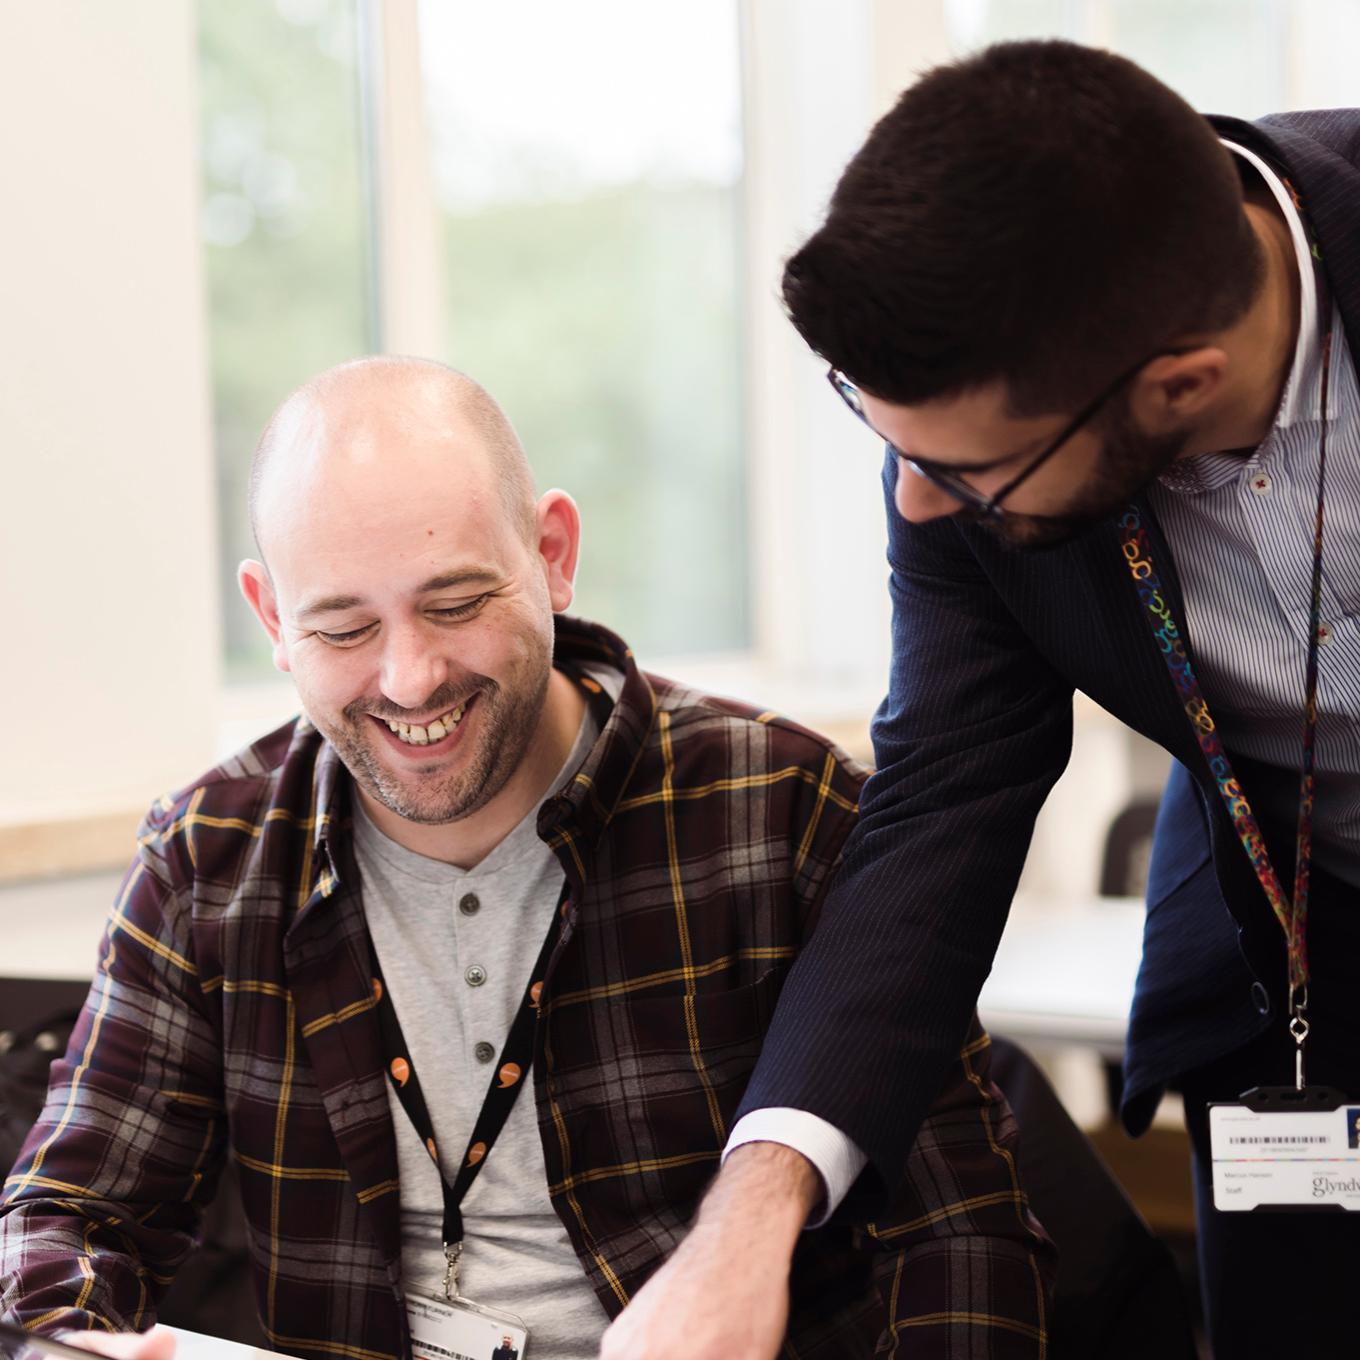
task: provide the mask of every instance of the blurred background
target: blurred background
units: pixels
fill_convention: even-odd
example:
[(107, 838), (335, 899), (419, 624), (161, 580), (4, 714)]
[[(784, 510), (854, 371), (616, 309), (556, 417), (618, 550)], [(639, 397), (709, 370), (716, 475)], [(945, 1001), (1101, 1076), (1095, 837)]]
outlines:
[[(623, 632), (646, 662), (855, 733), (880, 694), (886, 658), (879, 453), (871, 436), (846, 419), (778, 309), (781, 260), (817, 221), (837, 173), (873, 120), (925, 66), (1002, 37), (1055, 34), (1109, 46), (1139, 60), (1204, 109), (1242, 114), (1345, 101), (1360, 27), (1355, 0), (700, 0), (681, 6), (603, 1), (465, 0), (0, 0), (0, 117), (7, 206), (0, 222), (0, 439), (9, 490), (2, 547), (9, 721), (0, 740), (0, 847), (14, 847), (13, 829), (127, 815), (291, 711), (290, 693), (234, 587), (234, 565), (251, 551), (243, 494), (251, 448), (272, 407), (296, 384), (325, 365), (376, 350), (434, 356), (477, 375), (508, 409), (544, 486), (563, 485), (580, 500), (587, 530), (578, 608)], [(1121, 736), (1104, 755), (1099, 814), (1123, 800), (1141, 772)]]
[[(1005, 37), (1056, 35), (1109, 47), (1140, 61), (1203, 110), (1243, 115), (1352, 102), (1360, 13), (1356, 0), (694, 0), (679, 4), (540, 0), (0, 0), (0, 448), (6, 483), (0, 551), (7, 721), (0, 730), (0, 953), (3, 978), (88, 977), (104, 910), (144, 806), (294, 711), (232, 580), (250, 545), (243, 494), (252, 443), (276, 402), (317, 369), (369, 351), (431, 355), (471, 372), (500, 399), (524, 440), (542, 487), (563, 485), (580, 501), (586, 533), (577, 607), (626, 635), (645, 664), (825, 726), (860, 754), (887, 669), (880, 449), (844, 412), (779, 311), (781, 260), (817, 222), (840, 167), (900, 90), (929, 65)], [(1118, 962), (1111, 978), (1063, 962), (1068, 920), (1092, 918), (1092, 899), (1137, 895), (1147, 811), (1165, 762), (1089, 705), (1080, 706), (1074, 762), (1045, 811), (1025, 879), (1007, 994), (993, 997), (993, 1012), (1013, 1017), (1039, 979), (1056, 1023), (1033, 1033), (1073, 1110), (1091, 1128), (1109, 1115), (1097, 1062), (1118, 1054), (1120, 1008), (1137, 958), (1137, 909), (1109, 908), (1095, 951)], [(1079, 1023), (1061, 1043), (1064, 996)]]

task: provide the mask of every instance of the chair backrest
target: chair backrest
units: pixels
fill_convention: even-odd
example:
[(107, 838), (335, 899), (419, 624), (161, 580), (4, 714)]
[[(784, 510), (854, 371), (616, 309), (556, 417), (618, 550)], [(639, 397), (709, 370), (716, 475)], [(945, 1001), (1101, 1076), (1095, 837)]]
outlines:
[(1102, 896), (1143, 896), (1146, 889), (1158, 804), (1157, 799), (1133, 801), (1114, 818), (1107, 833), (1100, 872), (1099, 891)]
[[(236, 1167), (229, 1162), (223, 1169), (217, 1196), (204, 1212), (200, 1242), (182, 1264), (156, 1311), (162, 1322), (264, 1349), (269, 1345), (259, 1321), (251, 1274), (250, 1255)], [(0, 1019), (8, 1028), (0, 1030), (0, 1181), (12, 1166), (44, 1104), (50, 1063), (65, 1051), (87, 985), (34, 983), (24, 988), (7, 985)], [(24, 1013), (23, 1005), (41, 1008)]]

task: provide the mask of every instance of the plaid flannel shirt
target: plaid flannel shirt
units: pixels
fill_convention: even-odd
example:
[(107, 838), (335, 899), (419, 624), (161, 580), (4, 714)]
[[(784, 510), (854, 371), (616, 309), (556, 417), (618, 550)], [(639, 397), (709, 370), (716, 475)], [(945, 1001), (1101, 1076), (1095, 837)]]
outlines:
[[(350, 780), (329, 744), (301, 718), (265, 738), (151, 811), (108, 925), (95, 981), (66, 1056), (54, 1064), (48, 1102), (5, 1186), (0, 1231), (0, 1311), (34, 1329), (149, 1326), (159, 1294), (191, 1247), (198, 1215), (228, 1155), (239, 1168), (262, 1323), (276, 1347), (305, 1356), (384, 1360), (409, 1354), (402, 1288), (398, 1169), (350, 828)], [(615, 1315), (681, 1239), (716, 1166), (788, 967), (808, 934), (854, 818), (863, 771), (825, 740), (788, 721), (642, 674), (619, 639), (596, 626), (559, 618), (555, 661), (565, 669), (600, 661), (624, 670), (623, 689), (582, 769), (540, 807), (538, 830), (560, 859), (570, 893), (541, 999), (533, 1080), (552, 1202), (607, 1313)], [(786, 1355), (808, 1359), (886, 1354), (1040, 1357), (1045, 1353), (1050, 1248), (1029, 1212), (1015, 1173), (1013, 1119), (986, 1075), (987, 1037), (975, 1025), (903, 1171), (890, 1217), (806, 1232), (794, 1258)]]

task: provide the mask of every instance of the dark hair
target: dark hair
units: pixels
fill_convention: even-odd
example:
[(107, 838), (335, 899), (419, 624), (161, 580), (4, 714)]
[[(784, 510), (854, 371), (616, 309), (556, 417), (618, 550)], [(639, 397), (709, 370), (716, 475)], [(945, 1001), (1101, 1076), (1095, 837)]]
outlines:
[(782, 285), (789, 317), (810, 346), (870, 393), (907, 406), (1004, 378), (1017, 414), (1074, 409), (1124, 369), (1179, 335), (1229, 326), (1244, 313), (1262, 282), (1261, 252), (1243, 208), (1242, 187), (1230, 155), (1207, 122), (1171, 90), (1127, 59), (1062, 41), (1004, 43), (927, 74), (881, 119), (838, 181), (824, 225), (788, 260)]

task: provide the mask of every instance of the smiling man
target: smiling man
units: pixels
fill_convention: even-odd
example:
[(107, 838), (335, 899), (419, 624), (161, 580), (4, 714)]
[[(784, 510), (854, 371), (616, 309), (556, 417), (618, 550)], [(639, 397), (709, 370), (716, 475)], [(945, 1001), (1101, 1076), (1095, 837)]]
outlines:
[[(323, 374), (285, 402), (264, 435), (253, 468), (250, 503), (262, 559), (242, 565), (240, 583), (306, 713), (153, 808), (110, 923), (94, 989), (0, 1209), (0, 1312), (136, 1360), (166, 1360), (166, 1338), (101, 1335), (148, 1326), (226, 1156), (239, 1167), (262, 1325), (280, 1351), (346, 1360), (498, 1354), (591, 1360), (608, 1326), (685, 1234), (704, 1253), (743, 1247), (695, 1214), (724, 1146), (787, 969), (807, 939), (853, 823), (862, 771), (823, 739), (787, 721), (642, 673), (625, 644), (601, 627), (566, 618), (580, 539), (577, 508), (560, 490), (537, 498), (516, 436), (492, 399), (470, 379), (430, 362), (370, 359)], [(777, 1182), (758, 1230), (784, 1247), (758, 1312), (718, 1331), (701, 1310), (657, 1324), (658, 1339), (684, 1334), (701, 1352), (748, 1351), (773, 1334), (809, 1360), (869, 1355), (907, 1329), (924, 1356), (1043, 1357), (1050, 1254), (1015, 1178), (1014, 1125), (987, 1073), (987, 1038), (974, 1027), (962, 1041), (882, 1215), (821, 1225), (824, 1184), (795, 1151), (756, 1139), (732, 1152), (724, 1182), (747, 1196)]]

